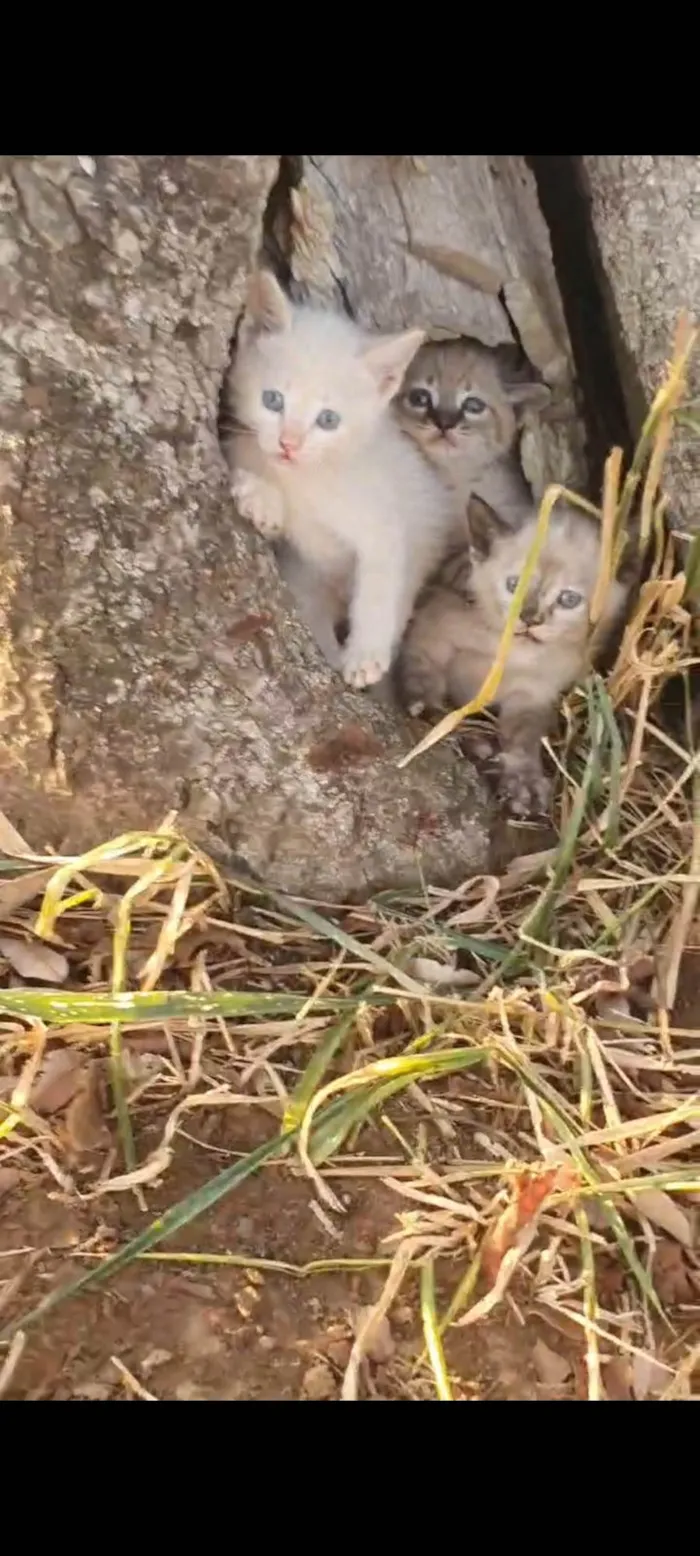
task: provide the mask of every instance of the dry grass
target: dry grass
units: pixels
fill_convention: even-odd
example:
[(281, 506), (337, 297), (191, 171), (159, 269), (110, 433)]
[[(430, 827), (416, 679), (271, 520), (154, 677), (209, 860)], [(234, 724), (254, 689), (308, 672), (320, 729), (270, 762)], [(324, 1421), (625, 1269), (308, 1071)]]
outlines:
[[(606, 569), (613, 567), (634, 502), (655, 555), (607, 683), (595, 675), (566, 702), (563, 736), (550, 753), (560, 772), (557, 848), (516, 860), (503, 875), (468, 881), (456, 893), (386, 894), (362, 908), (303, 902), (222, 876), (179, 835), (173, 816), (154, 832), (124, 836), (77, 860), (36, 857), (0, 817), (0, 953), (21, 977), (52, 982), (50, 993), (26, 986), (0, 989), (0, 1164), (32, 1169), (84, 1198), (136, 1192), (145, 1211), (149, 1185), (165, 1176), (191, 1110), (242, 1107), (266, 1113), (268, 1139), (107, 1259), (86, 1250), (86, 1274), (7, 1324), (0, 1392), (20, 1357), (23, 1334), (52, 1308), (139, 1258), (166, 1258), (160, 1244), (248, 1176), (286, 1153), (288, 1170), (309, 1174), (325, 1218), (343, 1215), (337, 1190), (345, 1178), (382, 1178), (396, 1196), (397, 1226), (381, 1253), (388, 1271), (382, 1299), (356, 1336), (342, 1396), (357, 1397), (363, 1352), (411, 1268), (420, 1266), (425, 1353), (439, 1399), (453, 1394), (441, 1339), (450, 1325), (475, 1325), (502, 1302), (543, 1311), (584, 1336), (588, 1398), (605, 1397), (609, 1364), (630, 1363), (638, 1388), (674, 1397), (697, 1393), (699, 1301), (697, 1194), (700, 1190), (700, 1028), (673, 1025), (679, 974), (695, 939), (700, 867), (700, 753), (695, 749), (688, 683), (697, 652), (694, 608), (699, 548), (691, 545), (684, 571), (663, 529), (662, 462), (683, 397), (693, 334), (685, 320), (629, 475), (621, 487), (619, 453), (610, 456), (601, 511)], [(360, 1151), (368, 1119), (380, 1120), (392, 1144), (393, 1164), (370, 1162)], [(673, 676), (686, 696), (677, 727), (663, 716), (659, 699)], [(141, 1160), (135, 1143), (149, 1118), (162, 1119), (161, 1143)], [(293, 1248), (287, 1266), (225, 1253), (220, 1262), (296, 1270)], [(63, 1074), (69, 1099), (62, 1112), (45, 1098)], [(615, 1296), (600, 1279), (613, 1258), (622, 1274)], [(435, 1266), (453, 1294), (441, 1312), (435, 1295)], [(328, 1259), (316, 1269), (383, 1262)], [(435, 730), (423, 746), (455, 727), (456, 715)], [(107, 1108), (117, 1124), (101, 1149)], [(460, 969), (438, 981), (436, 963)]]

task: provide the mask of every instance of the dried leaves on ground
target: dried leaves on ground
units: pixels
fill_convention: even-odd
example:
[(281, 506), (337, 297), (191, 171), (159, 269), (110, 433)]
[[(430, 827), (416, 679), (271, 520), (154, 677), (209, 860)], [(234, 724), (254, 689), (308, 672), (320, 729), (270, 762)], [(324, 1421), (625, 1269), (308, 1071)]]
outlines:
[[(654, 554), (611, 672), (569, 695), (551, 756), (559, 772), (558, 844), (451, 892), (387, 893), (360, 907), (304, 902), (221, 873), (186, 841), (172, 815), (153, 831), (121, 836), (74, 860), (34, 855), (3, 816), (0, 827), (0, 1195), (17, 1195), (39, 1184), (65, 1205), (136, 1201), (141, 1230), (115, 1249), (106, 1229), (76, 1248), (82, 1269), (67, 1282), (6, 1282), (2, 1292), (2, 1390), (8, 1392), (32, 1327), (51, 1325), (53, 1312), (140, 1260), (166, 1260), (171, 1239), (185, 1228), (196, 1245), (198, 1217), (258, 1175), (297, 1176), (329, 1254), (313, 1263), (314, 1276), (373, 1270), (380, 1285), (368, 1310), (355, 1303), (339, 1358), (311, 1356), (299, 1389), (304, 1398), (377, 1396), (377, 1375), (402, 1368), (401, 1397), (426, 1397), (426, 1377), (440, 1399), (480, 1397), (451, 1362), (458, 1333), (487, 1334), (495, 1312), (540, 1325), (532, 1361), (540, 1397), (669, 1398), (698, 1394), (700, 1122), (700, 1010), (687, 991), (687, 968), (700, 969), (700, 756), (695, 745), (698, 543), (679, 549), (664, 528), (661, 458), (682, 394), (692, 334), (685, 324), (626, 481), (611, 454), (601, 512), (609, 568), (634, 510)], [(394, 1205), (393, 1226), (349, 1253), (343, 1242), (349, 1188), (373, 1194), (380, 1185)], [(153, 1218), (153, 1194), (166, 1190), (183, 1143), (194, 1139), (219, 1170)], [(310, 1271), (290, 1244), (281, 1260), (244, 1244), (205, 1256), (236, 1268), (302, 1278)], [(212, 1128), (245, 1116), (256, 1121), (257, 1145), (241, 1152), (213, 1142)], [(412, 1365), (394, 1345), (392, 1321), (403, 1303), (420, 1324)], [(159, 1398), (117, 1356), (109, 1376), (132, 1397)], [(169, 1254), (196, 1267), (197, 1252)]]

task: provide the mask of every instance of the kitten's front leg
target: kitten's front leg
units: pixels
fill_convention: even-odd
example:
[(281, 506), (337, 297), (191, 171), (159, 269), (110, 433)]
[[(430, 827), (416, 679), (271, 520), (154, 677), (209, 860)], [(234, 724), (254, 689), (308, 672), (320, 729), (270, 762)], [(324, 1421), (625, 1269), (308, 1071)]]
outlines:
[(444, 669), (433, 661), (425, 651), (413, 647), (409, 636), (404, 642), (398, 664), (397, 678), (401, 700), (410, 716), (417, 717), (427, 711), (436, 712), (444, 705), (447, 694), (447, 679)]
[(284, 527), (284, 506), (281, 494), (274, 486), (248, 471), (237, 469), (231, 478), (231, 491), (234, 502), (241, 516), (248, 520), (263, 537), (270, 540), (281, 537)]
[(329, 664), (338, 671), (342, 666), (342, 651), (336, 632), (336, 622), (341, 608), (338, 595), (306, 560), (288, 542), (283, 542), (274, 549), (281, 575), (291, 590), (301, 618), (314, 637)]
[(354, 594), (350, 610), (351, 626), (343, 657), (343, 676), (348, 685), (360, 689), (376, 684), (387, 674), (407, 616), (402, 613), (404, 585), (400, 564), (395, 556), (375, 550), (369, 557), (358, 557)]
[(499, 790), (514, 815), (523, 817), (546, 813), (549, 807), (552, 785), (542, 768), (541, 741), (548, 729), (552, 712), (552, 707), (521, 703), (515, 706), (508, 704), (500, 708), (499, 729), (501, 741), (501, 776)]

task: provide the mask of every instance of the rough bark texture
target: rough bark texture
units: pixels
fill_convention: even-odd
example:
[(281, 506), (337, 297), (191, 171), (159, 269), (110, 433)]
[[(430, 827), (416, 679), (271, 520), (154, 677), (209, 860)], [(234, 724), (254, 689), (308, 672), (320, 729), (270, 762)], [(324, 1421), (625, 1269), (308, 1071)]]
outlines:
[[(590, 204), (591, 221), (605, 281), (609, 323), (618, 345), (618, 360), (631, 421), (637, 430), (660, 382), (680, 314), (686, 308), (697, 322), (700, 318), (700, 156), (629, 156), (582, 157), (582, 182)], [(692, 529), (700, 526), (700, 462), (697, 436), (679, 428), (668, 459), (667, 482), (676, 521)], [(700, 360), (696, 355), (691, 375), (691, 395), (700, 396)]]
[(525, 471), (537, 495), (551, 479), (579, 487), (585, 480), (582, 427), (576, 411), (572, 357), (545, 224), (539, 206), (534, 180), (522, 157), (446, 156), (408, 157), (316, 156), (303, 159), (303, 173), (292, 198), (294, 210), (290, 239), (292, 276), (313, 292), (342, 300), (355, 316), (372, 327), (397, 329), (417, 322), (430, 331), (474, 334), (489, 344), (513, 340), (516, 330), (528, 355), (553, 389), (553, 405), (546, 419), (528, 419), (520, 446)]
[[(402, 772), (396, 766), (416, 732), (382, 703), (344, 690), (293, 615), (269, 551), (233, 514), (217, 436), (218, 395), (246, 275), (261, 242), (263, 213), (280, 161), (271, 157), (139, 158), (0, 158), (0, 773), (3, 809), (36, 847), (80, 848), (128, 826), (152, 825), (173, 807), (192, 836), (235, 852), (274, 883), (298, 892), (337, 897), (421, 879), (449, 881), (485, 865), (487, 802), (473, 768), (445, 744)], [(427, 174), (403, 159), (307, 158), (287, 244), (291, 274), (329, 290), (332, 273), (360, 314), (383, 326), (421, 318), (507, 339), (509, 322), (497, 295), (501, 286), (530, 350), (570, 404), (572, 370), (546, 238), (522, 159), (426, 158)], [(444, 276), (434, 262), (410, 257), (406, 236), (479, 259), (497, 274), (490, 293)], [(555, 423), (549, 447), (576, 445)]]

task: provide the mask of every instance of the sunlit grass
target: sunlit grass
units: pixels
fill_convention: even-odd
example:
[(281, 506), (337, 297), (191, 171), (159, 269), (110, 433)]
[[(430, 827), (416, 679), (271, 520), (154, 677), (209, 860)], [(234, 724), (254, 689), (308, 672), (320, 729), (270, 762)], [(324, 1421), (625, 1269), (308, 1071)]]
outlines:
[[(371, 1268), (385, 1277), (376, 1313), (388, 1312), (400, 1288), (411, 1295), (436, 1396), (450, 1400), (457, 1390), (448, 1352), (453, 1329), (482, 1323), (516, 1291), (581, 1329), (588, 1399), (605, 1398), (605, 1357), (660, 1350), (673, 1377), (686, 1377), (684, 1355), (655, 1282), (654, 1250), (659, 1236), (692, 1237), (694, 1199), (700, 1192), (700, 1031), (678, 1027), (673, 1015), (684, 958), (695, 940), (700, 867), (700, 754), (695, 748), (688, 679), (699, 654), (694, 608), (700, 570), (697, 541), (681, 557), (664, 530), (663, 463), (683, 401), (693, 333), (682, 320), (669, 370), (650, 411), (628, 476), (616, 450), (608, 460), (599, 515), (603, 530), (601, 576), (592, 609), (593, 629), (626, 533), (634, 533), (652, 559), (609, 676), (596, 673), (568, 697), (552, 756), (558, 768), (558, 845), (454, 891), (388, 892), (362, 907), (332, 908), (224, 877), (181, 833), (173, 816), (155, 830), (126, 834), (74, 859), (34, 856), (0, 816), (0, 922), (10, 935), (64, 952), (70, 966), (65, 988), (0, 988), (0, 1070), (11, 1082), (0, 1099), (0, 1157), (9, 1164), (18, 1158), (72, 1188), (60, 1135), (33, 1105), (43, 1065), (60, 1044), (77, 1052), (86, 1067), (106, 1055), (119, 1158), (80, 1179), (81, 1198), (149, 1191), (167, 1175), (190, 1109), (265, 1108), (264, 1139), (105, 1258), (78, 1250), (86, 1265), (76, 1278), (5, 1315), (4, 1344), (46, 1319), (55, 1308), (145, 1259), (230, 1263), (287, 1274)], [(304, 1173), (323, 1215), (343, 1215), (334, 1179), (380, 1177), (397, 1199), (396, 1229), (370, 1259), (265, 1260), (241, 1250), (182, 1253), (163, 1246), (257, 1172)], [(496, 694), (515, 613), (489, 678), (475, 702), (439, 724), (411, 755), (411, 760)], [(600, 1296), (600, 1254), (616, 1259), (624, 1277), (625, 1334)], [(474, 976), (467, 990), (422, 982), (415, 959), (455, 961)], [(134, 1071), (132, 1043), (146, 1033), (161, 1045), (164, 1069), (145, 1078)], [(371, 1324), (356, 1339), (342, 1397), (356, 1398)], [(373, 1165), (361, 1153), (368, 1125), (384, 1133), (392, 1160)], [(686, 697), (680, 720), (669, 725), (659, 699), (673, 677)], [(534, 566), (555, 501), (575, 495), (550, 488), (528, 565)], [(160, 1126), (159, 1144), (143, 1149), (143, 1121)], [(426, 1119), (435, 1139), (449, 1138), (449, 1152), (426, 1150)], [(472, 1100), (454, 1102), (448, 1086), (457, 1079)], [(494, 1151), (471, 1149), (475, 1129)]]

